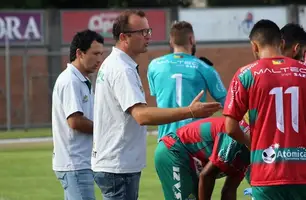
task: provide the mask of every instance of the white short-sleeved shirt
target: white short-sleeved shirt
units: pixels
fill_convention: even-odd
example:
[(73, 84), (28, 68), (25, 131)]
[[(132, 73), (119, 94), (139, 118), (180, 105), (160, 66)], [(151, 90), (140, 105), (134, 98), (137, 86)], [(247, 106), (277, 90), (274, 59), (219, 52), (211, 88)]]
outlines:
[(139, 172), (146, 166), (146, 126), (140, 126), (127, 110), (134, 105), (138, 103), (146, 103), (143, 89), (141, 81), (136, 69), (137, 65), (133, 59), (125, 53), (117, 48), (113, 47), (111, 54), (105, 60), (101, 66), (97, 76), (95, 92), (94, 119), (94, 140), (92, 156), (92, 170), (98, 172), (123, 173), (130, 173)]
[(91, 134), (79, 132), (70, 128), (66, 119), (73, 113), (80, 112), (88, 119), (93, 120), (93, 108), (94, 96), (91, 88), (91, 91), (85, 82), (87, 79), (71, 64), (67, 64), (67, 68), (61, 73), (57, 79), (53, 90), (52, 101), (52, 128), (54, 148), (53, 155), (53, 170), (58, 171), (69, 171), (85, 169), (91, 169), (91, 161), (92, 141), (93, 137)]

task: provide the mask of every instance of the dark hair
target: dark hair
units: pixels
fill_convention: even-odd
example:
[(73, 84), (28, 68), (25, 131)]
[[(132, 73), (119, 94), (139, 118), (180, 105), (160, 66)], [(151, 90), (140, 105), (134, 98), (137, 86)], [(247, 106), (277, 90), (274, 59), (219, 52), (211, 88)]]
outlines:
[(306, 43), (306, 33), (302, 27), (298, 24), (293, 23), (289, 23), (285, 25), (281, 30), (282, 39), (286, 40), (285, 41), (285, 47), (283, 48), (288, 49), (292, 47), (292, 46), (297, 44), (298, 43), (302, 44), (300, 45), (305, 45)]
[(265, 19), (261, 19), (263, 20), (259, 20), (253, 27), (250, 33), (249, 37), (251, 41), (256, 41), (262, 46), (276, 46), (280, 44), (281, 42), (281, 33), (279, 28), (273, 21)]
[(126, 32), (124, 31), (129, 31), (129, 17), (132, 15), (136, 15), (140, 17), (144, 17), (146, 16), (144, 11), (138, 10), (127, 10), (123, 12), (114, 20), (112, 32), (114, 40), (117, 42), (119, 39), (120, 34)]
[(184, 21), (180, 21), (178, 22), (174, 22), (171, 27), (170, 31), (170, 35), (173, 40), (174, 45), (183, 46), (187, 44), (188, 44), (189, 35), (194, 33), (192, 25), (188, 22)]
[(90, 47), (93, 42), (93, 41), (97, 41), (99, 43), (104, 44), (104, 38), (99, 34), (97, 32), (86, 29), (80, 32), (77, 32), (73, 38), (73, 39), (70, 45), (70, 62), (73, 62), (76, 58), (76, 53), (77, 49), (79, 49), (83, 52), (86, 53), (86, 52)]

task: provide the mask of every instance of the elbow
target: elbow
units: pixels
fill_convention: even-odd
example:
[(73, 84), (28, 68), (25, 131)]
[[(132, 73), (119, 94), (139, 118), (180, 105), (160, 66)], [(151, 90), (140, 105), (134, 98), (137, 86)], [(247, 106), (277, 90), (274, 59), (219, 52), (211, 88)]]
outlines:
[(78, 126), (77, 123), (76, 124), (74, 120), (68, 120), (68, 124), (71, 129), (76, 130), (77, 130), (78, 127), (76, 126)]
[(149, 121), (148, 123), (148, 118), (141, 113), (143, 112), (139, 112), (135, 115), (134, 113), (133, 117), (137, 123), (141, 126), (143, 126), (148, 125)]
[(135, 121), (141, 126), (143, 126), (150, 125), (149, 121), (147, 117), (143, 117), (139, 116), (140, 117), (135, 118)]
[(151, 125), (150, 122), (151, 117), (150, 119), (150, 113), (148, 113), (147, 109), (142, 109), (144, 108), (140, 109), (136, 110), (137, 109), (132, 110), (131, 114), (135, 120), (140, 126)]
[(80, 123), (79, 122), (77, 117), (76, 116), (72, 116), (68, 118), (67, 121), (68, 125), (71, 129), (76, 130), (78, 129)]
[(136, 121), (140, 126), (144, 126), (149, 124), (143, 119), (136, 119)]
[(140, 126), (150, 125), (150, 116), (151, 116), (146, 106), (142, 104), (136, 104), (136, 105), (128, 109), (128, 112)]
[(231, 136), (235, 135), (235, 128), (234, 124), (235, 124), (233, 120), (229, 117), (226, 117), (225, 120), (225, 130), (227, 134), (227, 135)]
[(229, 129), (227, 130), (226, 131), (227, 135), (231, 137), (235, 135), (233, 131), (234, 130)]

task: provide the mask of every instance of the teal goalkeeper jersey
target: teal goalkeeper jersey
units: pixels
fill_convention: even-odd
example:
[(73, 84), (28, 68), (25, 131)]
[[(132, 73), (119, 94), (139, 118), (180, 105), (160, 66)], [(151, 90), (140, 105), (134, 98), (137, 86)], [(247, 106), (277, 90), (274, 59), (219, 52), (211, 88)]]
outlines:
[[(154, 59), (149, 65), (147, 74), (151, 95), (156, 97), (157, 106), (161, 108), (172, 108), (188, 106), (200, 91), (204, 90), (205, 92), (200, 102), (206, 102), (207, 92), (217, 101), (224, 105), (225, 98), (227, 93), (218, 73), (213, 67), (208, 65), (196, 57), (183, 53), (173, 53), (175, 54), (170, 54)], [(158, 140), (164, 136), (171, 132), (175, 132), (177, 128), (196, 120), (197, 119), (188, 119), (180, 121), (158, 126)]]

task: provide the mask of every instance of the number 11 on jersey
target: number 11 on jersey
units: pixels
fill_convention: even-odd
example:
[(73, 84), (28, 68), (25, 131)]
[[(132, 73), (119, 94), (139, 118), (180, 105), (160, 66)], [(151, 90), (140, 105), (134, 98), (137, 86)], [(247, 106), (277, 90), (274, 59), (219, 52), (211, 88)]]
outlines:
[(294, 131), (298, 133), (299, 131), (299, 125), (298, 127), (299, 121), (299, 112), (298, 108), (299, 104), (299, 87), (293, 86), (288, 88), (287, 88), (283, 95), (283, 87), (276, 87), (270, 90), (269, 94), (271, 95), (275, 95), (275, 105), (276, 115), (277, 129), (283, 133), (284, 133), (284, 115), (287, 114), (287, 115), (290, 113), (284, 113), (284, 103), (283, 98), (284, 94), (290, 94), (291, 96), (291, 100), (290, 104), (291, 108), (291, 125)]
[(176, 79), (176, 102), (181, 108), (182, 104), (182, 74), (174, 74), (170, 77)]

